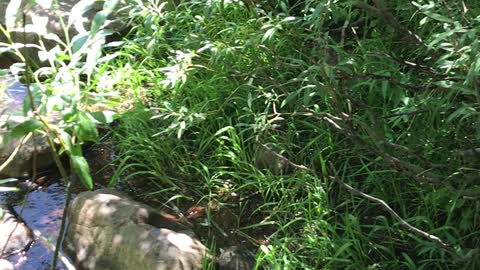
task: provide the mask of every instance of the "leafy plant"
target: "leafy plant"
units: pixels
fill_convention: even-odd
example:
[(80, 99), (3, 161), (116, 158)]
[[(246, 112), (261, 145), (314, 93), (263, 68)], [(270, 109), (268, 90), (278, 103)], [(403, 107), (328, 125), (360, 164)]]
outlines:
[[(14, 53), (20, 61), (9, 69), (17, 78), (26, 84), (28, 93), (24, 106), (25, 121), (13, 127), (8, 135), (13, 138), (28, 136), (32, 134), (46, 136), (53, 152), (59, 155), (64, 154), (69, 156), (71, 168), (83, 185), (89, 189), (93, 188), (93, 181), (90, 175), (88, 163), (83, 156), (82, 146), (86, 141), (98, 141), (97, 125), (111, 122), (115, 117), (115, 108), (120, 103), (114, 98), (117, 94), (99, 89), (96, 77), (106, 76), (108, 63), (116, 57), (115, 53), (106, 56), (102, 56), (107, 36), (112, 33), (106, 28), (111, 22), (107, 17), (114, 12), (119, 0), (104, 0), (101, 10), (96, 13), (91, 22), (88, 30), (84, 29), (82, 24), (87, 12), (92, 9), (95, 2), (83, 0), (77, 2), (69, 13), (69, 17), (65, 18), (58, 8), (58, 1), (31, 1), (24, 5), (19, 1), (10, 1), (6, 10), (6, 26), (0, 26), (0, 30), (8, 42), (0, 44), (0, 53)], [(61, 26), (63, 33), (50, 32), (48, 28), (48, 18), (33, 19), (34, 26), (25, 21), (27, 9), (35, 5), (39, 5), (57, 15), (56, 19)], [(67, 188), (66, 203), (52, 267), (56, 267), (56, 260), (63, 233), (71, 190)], [(57, 156), (55, 161), (67, 186), (70, 187), (69, 178)], [(36, 36), (38, 40), (25, 39), (27, 33)], [(36, 68), (32, 60), (39, 59), (42, 66)], [(60, 119), (52, 121), (50, 116), (57, 113)], [(57, 153), (55, 144), (60, 147)]]
[[(254, 242), (256, 232), (271, 226), (276, 229), (267, 236), (269, 243), (261, 245), (256, 264), (269, 268), (310, 269), (447, 268), (466, 267), (474, 270), (478, 262), (473, 256), (478, 238), (471, 227), (477, 215), (462, 206), (449, 208), (439, 201), (454, 201), (463, 196), (471, 196), (473, 206), (478, 198), (474, 182), (464, 181), (475, 169), (458, 154), (477, 147), (477, 117), (475, 56), (477, 23), (475, 12), (479, 7), (476, 2), (420, 1), (305, 1), (185, 1), (174, 10), (147, 7), (158, 6), (154, 0), (143, 6), (137, 5), (131, 15), (132, 27), (125, 50), (132, 67), (150, 76), (140, 76), (134, 87), (145, 92), (139, 110), (146, 110), (151, 120), (135, 124), (136, 113), (121, 119), (117, 130), (123, 154), (129, 159), (118, 170), (130, 180), (138, 173), (148, 171), (154, 184), (148, 197), (157, 196), (195, 198), (201, 202), (222, 202), (225, 182), (230, 184), (228, 190), (246, 199), (235, 205), (249, 211), (236, 211), (236, 233)], [(273, 145), (290, 168), (280, 175), (256, 166), (260, 145)], [(345, 193), (340, 182), (384, 201), (404, 222), (392, 219), (378, 201), (367, 201)], [(443, 247), (406, 229), (405, 222), (448, 243)], [(209, 236), (219, 237), (227, 229), (216, 226), (215, 209), (205, 222), (212, 226)], [(470, 228), (462, 232), (452, 222), (452, 217), (465, 212), (462, 228)], [(169, 189), (165, 179), (170, 179), (179, 187), (186, 185), (194, 191), (182, 193), (181, 188)], [(462, 237), (468, 234), (476, 239), (471, 242)]]

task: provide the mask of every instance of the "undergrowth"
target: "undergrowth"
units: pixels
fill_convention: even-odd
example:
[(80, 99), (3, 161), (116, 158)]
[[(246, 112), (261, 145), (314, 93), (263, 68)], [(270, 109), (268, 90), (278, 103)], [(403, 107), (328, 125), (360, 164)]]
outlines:
[[(475, 248), (480, 247), (478, 157), (479, 122), (478, 41), (480, 4), (475, 1), (328, 1), (316, 0), (294, 1), (185, 1), (169, 12), (156, 0), (143, 5), (136, 4), (129, 9), (130, 30), (111, 69), (118, 87), (135, 100), (133, 108), (121, 117), (112, 134), (119, 149), (119, 168), (111, 183), (128, 182), (147, 191), (145, 197), (168, 203), (162, 206), (173, 209), (198, 205), (206, 208), (204, 215), (195, 221), (204, 238), (215, 243), (217, 248), (243, 243), (258, 246), (257, 266), (266, 269), (479, 269), (480, 260)], [(441, 240), (436, 242), (408, 229), (382, 205), (348, 190), (344, 184), (382, 200), (410, 225)]]

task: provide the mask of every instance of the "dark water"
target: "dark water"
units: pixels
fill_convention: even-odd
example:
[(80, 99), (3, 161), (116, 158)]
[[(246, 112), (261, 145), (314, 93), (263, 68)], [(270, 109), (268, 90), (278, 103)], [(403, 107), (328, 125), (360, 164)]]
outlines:
[[(25, 192), (13, 193), (0, 193), (0, 203), (7, 203), (14, 206), (16, 213), (20, 214), (27, 226), (33, 230), (40, 232), (42, 236), (50, 241), (50, 243), (55, 244), (57, 239), (63, 211), (63, 207), (65, 202), (65, 189), (62, 183), (54, 183), (47, 187), (42, 187), (28, 194), (25, 206), (22, 213), (22, 204), (23, 200), (27, 194)], [(6, 259), (15, 265), (15, 269), (20, 270), (36, 270), (49, 269), (53, 255), (53, 252), (40, 240), (35, 235), (35, 241), (28, 250), (23, 254), (11, 256)], [(58, 269), (66, 269), (62, 263), (58, 263)]]

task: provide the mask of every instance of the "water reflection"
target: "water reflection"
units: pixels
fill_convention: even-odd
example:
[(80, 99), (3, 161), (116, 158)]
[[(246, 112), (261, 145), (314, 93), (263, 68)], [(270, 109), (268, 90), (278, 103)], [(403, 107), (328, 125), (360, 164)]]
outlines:
[[(52, 243), (56, 242), (61, 221), (65, 199), (65, 191), (64, 186), (60, 183), (55, 183), (47, 187), (44, 187), (30, 193), (21, 217), (32, 230), (37, 230)], [(15, 269), (20, 270), (28, 270), (49, 269), (53, 254), (51, 250), (46, 247), (44, 243), (35, 237), (35, 241), (30, 248), (25, 254), (20, 254), (8, 257), (7, 260), (11, 262), (15, 265)], [(0, 193), (0, 201), (14, 203), (14, 208), (17, 213), (21, 213), (23, 196), (26, 194), (18, 193)], [(60, 261), (57, 268), (61, 270), (66, 269)]]
[(22, 84), (13, 80), (10, 76), (4, 76), (0, 78), (0, 108), (2, 111), (6, 109), (9, 114), (13, 113), (17, 114), (19, 111), (21, 114), (22, 109), (23, 101), (26, 95), (27, 91), (26, 87)]

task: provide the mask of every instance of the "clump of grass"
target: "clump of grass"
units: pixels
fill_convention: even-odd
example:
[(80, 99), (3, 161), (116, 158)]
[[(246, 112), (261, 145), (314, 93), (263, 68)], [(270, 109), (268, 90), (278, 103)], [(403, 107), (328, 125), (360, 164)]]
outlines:
[[(476, 183), (463, 180), (479, 170), (456, 154), (478, 145), (476, 93), (468, 88), (476, 89), (475, 42), (469, 38), (478, 31), (471, 13), (460, 14), (453, 9), (455, 4), (444, 2), (431, 6), (421, 1), (407, 4), (398, 0), (387, 5), (308, 0), (303, 1), (260, 1), (255, 5), (249, 5), (250, 1), (187, 1), (172, 11), (158, 13), (158, 9), (132, 9), (132, 29), (123, 48), (125, 57), (117, 64), (127, 64), (140, 75), (124, 81), (126, 88), (142, 92), (141, 105), (122, 117), (115, 132), (122, 160), (114, 181), (144, 178), (152, 185), (147, 196), (177, 203), (177, 207), (193, 204), (206, 206), (206, 214), (198, 224), (209, 239), (215, 238), (218, 249), (241, 241), (260, 246), (257, 256), (257, 265), (269, 269), (436, 269), (452, 268), (475, 269), (479, 264), (478, 256), (468, 252), (479, 245)], [(383, 200), (411, 225), (438, 237), (450, 245), (446, 249), (407, 230), (381, 206), (349, 193), (332, 179), (333, 175), (355, 188)], [(288, 166), (279, 171), (270, 171), (257, 166), (258, 146), (270, 145)], [(440, 26), (446, 23), (457, 30), (446, 30)], [(469, 8), (478, 9), (478, 3), (466, 3)], [(456, 50), (461, 43), (469, 54)], [(232, 240), (220, 243), (222, 236)]]

